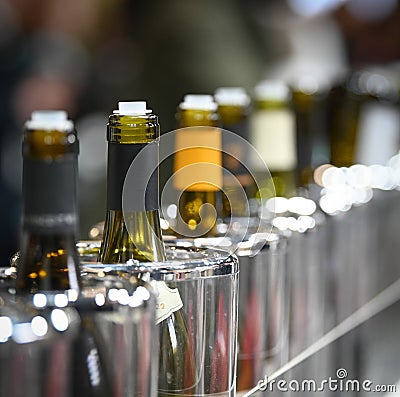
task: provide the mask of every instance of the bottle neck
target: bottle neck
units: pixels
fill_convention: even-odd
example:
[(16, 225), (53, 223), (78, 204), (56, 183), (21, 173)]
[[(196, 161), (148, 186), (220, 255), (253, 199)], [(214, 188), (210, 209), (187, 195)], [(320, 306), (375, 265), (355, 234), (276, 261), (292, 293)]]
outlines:
[[(80, 285), (78, 256), (75, 244), (76, 240), (77, 222), (76, 186), (77, 174), (77, 148), (62, 151), (53, 147), (46, 151), (44, 146), (36, 145), (30, 135), (24, 142), (23, 150), (24, 154), (23, 165), (23, 206), (21, 248), (21, 257), (17, 270), (17, 292), (58, 291), (72, 289), (78, 291)], [(51, 133), (48, 133), (48, 141), (51, 140)]]
[(158, 188), (159, 184), (158, 158), (159, 146), (158, 141), (152, 141), (148, 143), (131, 143), (123, 144), (111, 141), (108, 145), (107, 191), (107, 211), (141, 212), (159, 210), (159, 204), (158, 200), (159, 194)]
[(255, 109), (258, 110), (270, 110), (287, 109), (291, 106), (290, 105), (289, 101), (280, 100), (268, 99), (260, 99), (255, 102)]
[[(231, 216), (245, 216), (245, 205), (242, 194), (238, 191), (245, 189), (247, 195), (253, 188), (254, 180), (246, 167), (251, 164), (250, 155), (250, 149), (247, 142), (249, 139), (249, 107), (237, 105), (219, 105), (218, 110), (222, 124), (223, 168), (227, 171), (224, 175), (224, 188), (231, 197), (223, 197), (224, 218), (228, 218)], [(227, 203), (230, 199), (233, 203)]]
[(220, 120), (219, 116), (216, 112), (211, 110), (197, 109), (179, 109), (177, 115), (176, 115), (179, 128), (183, 128), (190, 127), (199, 126), (220, 127)]
[(175, 140), (174, 165), (174, 176), (173, 183), (176, 190), (181, 193), (179, 201), (179, 217), (177, 221), (177, 233), (184, 237), (199, 237), (216, 235), (216, 220), (222, 217), (222, 204), (221, 191), (223, 186), (222, 159), (222, 139), (218, 116), (214, 112), (202, 110), (187, 109), (180, 111), (179, 126), (188, 128), (181, 128), (176, 131)]
[(243, 134), (240, 127), (244, 125), (248, 116), (249, 112), (247, 107), (235, 105), (218, 105), (218, 112), (220, 116), (221, 124), (223, 129), (231, 130), (239, 135), (243, 136)]

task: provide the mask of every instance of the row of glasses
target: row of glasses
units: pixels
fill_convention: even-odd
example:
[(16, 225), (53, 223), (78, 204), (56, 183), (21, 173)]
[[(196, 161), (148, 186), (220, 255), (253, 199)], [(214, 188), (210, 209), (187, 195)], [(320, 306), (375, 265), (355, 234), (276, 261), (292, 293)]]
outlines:
[[(16, 397), (26, 395), (41, 396), (127, 396), (205, 395), (234, 396), (236, 391), (238, 268), (236, 256), (222, 250), (180, 246), (176, 244), (167, 244), (167, 260), (163, 262), (140, 263), (135, 261), (127, 264), (110, 265), (96, 262), (100, 241), (82, 241), (77, 244), (81, 259), (82, 294), (78, 297), (72, 293), (58, 294), (45, 293), (21, 298), (15, 294), (13, 286), (18, 255), (13, 260), (13, 266), (1, 269), (0, 286), (2, 293), (0, 312), (0, 323), (4, 325), (0, 337), (0, 373), (3, 380), (0, 395)], [(160, 282), (170, 288), (179, 290), (189, 333), (188, 348), (191, 352), (191, 365), (195, 372), (195, 383), (188, 385), (187, 389), (164, 391), (158, 383), (162, 364), (169, 357), (163, 357), (163, 342), (160, 338), (160, 325), (156, 325), (157, 310), (162, 303), (158, 300), (157, 289)], [(54, 312), (64, 321), (63, 326), (58, 325)], [(9, 365), (14, 359), (23, 361), (23, 365)], [(59, 371), (55, 371), (54, 360), (61, 366)], [(184, 377), (186, 368), (178, 368)]]
[(213, 249), (217, 247), (233, 254), (238, 258), (239, 271), (238, 312), (237, 329), (238, 329), (236, 386), (238, 395), (245, 393), (251, 389), (267, 376), (277, 370), (288, 361), (289, 347), (289, 328), (288, 261), (288, 237), (278, 229), (271, 226), (270, 222), (265, 222), (257, 217), (248, 218), (244, 217), (234, 217), (228, 222), (218, 224), (221, 231), (221, 237), (207, 237), (181, 240), (177, 243), (195, 247)]

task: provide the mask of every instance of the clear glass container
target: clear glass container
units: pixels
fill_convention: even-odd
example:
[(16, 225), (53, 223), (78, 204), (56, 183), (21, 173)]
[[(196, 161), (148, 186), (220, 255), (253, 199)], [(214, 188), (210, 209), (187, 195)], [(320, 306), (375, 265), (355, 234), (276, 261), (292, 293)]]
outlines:
[(240, 272), (239, 303), (239, 343), (238, 366), (238, 390), (251, 389), (262, 379), (271, 374), (287, 362), (289, 349), (288, 336), (288, 312), (289, 294), (287, 272), (287, 240), (281, 233), (251, 233), (245, 240), (237, 244), (235, 252), (239, 259)]
[[(266, 202), (262, 208), (262, 213), (271, 223), (277, 229), (287, 237), (287, 243), (286, 258), (287, 262), (286, 273), (286, 286), (288, 326), (288, 358), (292, 359), (299, 355), (332, 328), (334, 322), (332, 318), (333, 306), (328, 282), (333, 278), (329, 273), (327, 246), (327, 231), (324, 214), (319, 210), (315, 202), (302, 196), (296, 196), (289, 199), (282, 197), (277, 197)], [(294, 368), (291, 379), (306, 379), (311, 376), (315, 379), (318, 379), (327, 372), (331, 358), (325, 349), (325, 353), (301, 363)], [(271, 370), (279, 369), (275, 367)]]
[(53, 304), (42, 304), (44, 299), (48, 300), (48, 296), (43, 294), (30, 296), (18, 297), (5, 293), (1, 293), (0, 301), (0, 396), (4, 397), (56, 395), (62, 397), (73, 397), (73, 369), (71, 365), (73, 361), (73, 347), (78, 335), (80, 320), (77, 310), (72, 307), (58, 307)]
[(97, 272), (105, 269), (123, 277), (137, 276), (150, 281), (158, 290), (160, 283), (165, 283), (170, 290), (178, 289), (183, 305), (183, 310), (186, 317), (189, 340), (188, 350), (192, 354), (195, 373), (195, 382), (181, 390), (158, 390), (158, 396), (184, 395), (199, 396), (211, 395), (226, 396), (234, 396), (236, 392), (235, 383), (236, 379), (237, 345), (238, 265), (237, 257), (223, 250), (178, 246), (176, 241), (172, 244), (167, 244), (166, 250), (167, 258), (166, 262), (142, 262), (132, 261), (126, 264), (115, 264), (109, 265), (91, 262), (83, 263), (83, 271), (90, 272)]
[(257, 385), (258, 381), (282, 366), (288, 360), (288, 305), (289, 297), (286, 260), (287, 254), (287, 239), (281, 234), (270, 232), (253, 232), (258, 229), (269, 230), (270, 226), (260, 226), (260, 220), (253, 223), (254, 219), (238, 218), (235, 222), (235, 230), (229, 230), (230, 238), (225, 237), (179, 240), (173, 241), (177, 246), (196, 247), (211, 250), (220, 247), (230, 252), (238, 257), (240, 273), (239, 280), (238, 313), (238, 366), (236, 384), (238, 392), (248, 390)]
[(0, 297), (0, 396), (17, 397), (26, 395), (39, 397), (52, 396), (73, 397), (86, 396), (152, 396), (156, 395), (158, 367), (157, 333), (155, 323), (155, 297), (151, 286), (143, 281), (132, 278), (123, 280), (109, 274), (106, 269), (89, 274), (82, 272), (82, 294), (78, 297), (75, 291), (55, 292), (44, 292), (22, 295), (12, 295), (12, 284), (9, 284), (8, 292), (3, 288)]

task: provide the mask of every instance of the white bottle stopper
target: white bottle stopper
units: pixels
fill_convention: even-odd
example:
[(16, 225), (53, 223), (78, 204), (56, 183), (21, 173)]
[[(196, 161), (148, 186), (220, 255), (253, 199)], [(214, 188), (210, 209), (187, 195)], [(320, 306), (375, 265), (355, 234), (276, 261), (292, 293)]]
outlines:
[(216, 89), (214, 96), (215, 100), (218, 105), (243, 106), (248, 106), (250, 102), (250, 97), (243, 88), (239, 87), (221, 87)]
[(289, 88), (285, 82), (278, 80), (264, 80), (257, 84), (254, 90), (255, 96), (256, 99), (261, 100), (284, 101), (290, 100), (290, 92)]
[(179, 106), (182, 109), (191, 109), (204, 110), (215, 111), (217, 108), (217, 104), (215, 103), (212, 95), (198, 94), (188, 94), (184, 96), (184, 99)]
[(121, 101), (123, 102), (118, 102), (118, 109), (113, 112), (114, 114), (125, 115), (144, 115), (152, 112), (152, 110), (151, 109), (147, 109), (147, 105), (146, 101)]
[(31, 113), (31, 118), (25, 124), (25, 128), (29, 129), (48, 130), (61, 130), (59, 131), (71, 130), (73, 127), (73, 122), (70, 120), (68, 120), (68, 116), (66, 111), (62, 110), (36, 110)]

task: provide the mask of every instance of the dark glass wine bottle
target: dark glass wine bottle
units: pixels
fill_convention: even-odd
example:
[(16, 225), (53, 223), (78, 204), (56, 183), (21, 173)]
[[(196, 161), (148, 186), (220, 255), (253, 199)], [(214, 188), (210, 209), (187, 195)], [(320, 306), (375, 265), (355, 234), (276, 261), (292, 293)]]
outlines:
[(256, 193), (259, 198), (266, 199), (276, 196), (289, 197), (295, 195), (296, 191), (296, 168), (297, 164), (295, 118), (294, 113), (290, 106), (290, 98), (291, 94), (287, 85), (280, 81), (271, 81), (267, 80), (259, 83), (255, 88), (255, 105), (250, 120), (250, 131), (251, 141), (268, 167), (271, 174), (272, 178), (259, 177), (263, 184)]
[[(220, 87), (215, 92), (214, 96), (215, 100), (218, 105), (218, 112), (221, 122), (221, 126), (224, 131), (222, 137), (223, 154), (222, 155), (224, 174), (223, 214), (224, 218), (247, 216), (246, 200), (254, 189), (254, 180), (246, 166), (249, 166), (249, 148), (246, 143), (249, 139), (248, 122), (250, 98), (242, 87)], [(237, 189), (242, 189), (245, 194), (241, 194)]]
[(79, 267), (78, 255), (75, 247), (77, 226), (76, 187), (78, 142), (73, 123), (67, 119), (66, 113), (62, 111), (38, 111), (32, 113), (31, 119), (26, 123), (22, 149), (23, 153), (23, 209), (20, 259), (18, 264), (16, 288), (18, 292), (33, 293), (39, 291), (47, 291), (80, 290)]
[[(110, 374), (106, 369), (106, 363), (103, 359), (103, 354), (99, 347), (103, 345), (100, 334), (96, 329), (92, 317), (80, 303), (81, 286), (78, 255), (76, 247), (76, 236), (78, 219), (76, 194), (77, 174), (78, 141), (72, 121), (68, 120), (65, 111), (37, 111), (32, 113), (31, 119), (26, 123), (22, 149), (23, 153), (23, 205), (22, 232), (20, 256), (17, 266), (16, 288), (17, 294), (28, 294), (42, 292), (53, 294), (62, 293), (68, 290), (68, 295), (77, 307), (81, 317), (81, 328), (74, 346), (72, 369), (72, 394), (77, 397), (104, 397), (111, 395)], [(92, 381), (92, 372), (96, 371), (96, 382)], [(96, 360), (91, 359), (95, 354)]]
[(312, 184), (314, 171), (318, 166), (328, 163), (330, 158), (328, 138), (327, 119), (327, 100), (328, 88), (315, 79), (313, 79), (310, 75), (292, 82), (291, 86), (293, 107), (296, 117), (297, 162), (296, 185), (300, 188), (307, 188)]
[(360, 111), (364, 98), (358, 87), (358, 78), (356, 74), (351, 77), (332, 87), (329, 93), (328, 104), (328, 120), (330, 148), (330, 161), (332, 165), (339, 167), (349, 167), (355, 163), (355, 155), (357, 143), (357, 137), (358, 123)]
[[(146, 102), (119, 102), (119, 109), (109, 116), (107, 128), (108, 153), (107, 212), (99, 258), (102, 263), (126, 263), (130, 260), (137, 260), (142, 262), (165, 261), (165, 252), (160, 228), (158, 186), (158, 152), (160, 133), (160, 128), (157, 115), (147, 108)], [(169, 287), (163, 282), (158, 282), (158, 311), (156, 315), (160, 333), (159, 384), (159, 395), (190, 393), (196, 382), (195, 362), (192, 355), (186, 319), (177, 289)]]
[(217, 220), (221, 215), (222, 205), (222, 191), (223, 178), (222, 171), (221, 132), (219, 128), (219, 117), (217, 113), (217, 106), (211, 95), (186, 95), (183, 102), (179, 106), (177, 114), (178, 130), (176, 131), (174, 165), (174, 187), (181, 192), (178, 205), (180, 218), (177, 222), (177, 231), (181, 236), (188, 237), (213, 236), (217, 234), (216, 228)]

